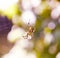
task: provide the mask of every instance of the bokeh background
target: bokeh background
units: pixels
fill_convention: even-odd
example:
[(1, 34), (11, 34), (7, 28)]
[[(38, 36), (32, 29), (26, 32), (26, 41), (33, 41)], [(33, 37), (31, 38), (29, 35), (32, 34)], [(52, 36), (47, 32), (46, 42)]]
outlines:
[[(29, 1), (25, 0), (8, 0), (10, 1), (6, 0), (0, 0), (0, 57), (8, 52), (13, 47), (14, 43), (12, 43), (7, 40), (7, 36), (11, 29), (13, 25), (16, 25), (23, 28), (24, 30), (28, 31), (29, 24), (28, 23), (35, 28), (35, 32), (33, 33), (34, 39), (35, 44), (34, 49), (37, 55), (37, 58), (53, 58), (60, 58), (60, 55), (59, 52), (60, 54), (60, 0), (31, 0), (31, 4), (30, 6), (30, 1), (28, 0)], [(34, 12), (32, 14), (29, 12), (28, 13), (28, 14), (25, 13), (24, 15), (23, 11), (24, 13), (25, 11), (29, 11)], [(21, 18), (21, 14), (22, 16), (24, 18)], [(57, 53), (58, 55), (59, 53), (59, 56), (57, 57)], [(31, 14), (31, 15), (27, 15), (29, 14)], [(32, 16), (31, 18), (29, 17)], [(31, 19), (33, 20), (28, 20)], [(26, 15), (26, 18), (25, 16)]]

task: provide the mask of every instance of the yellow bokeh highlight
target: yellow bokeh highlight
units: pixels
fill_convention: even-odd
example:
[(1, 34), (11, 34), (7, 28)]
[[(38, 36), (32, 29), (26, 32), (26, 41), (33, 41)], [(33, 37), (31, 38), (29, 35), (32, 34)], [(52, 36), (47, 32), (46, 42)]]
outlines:
[(45, 27), (44, 30), (45, 35), (47, 33), (51, 33), (52, 29), (51, 31), (48, 27)]
[(15, 15), (18, 14), (18, 8), (17, 4), (15, 4), (11, 6), (4, 11), (1, 12), (10, 19)]

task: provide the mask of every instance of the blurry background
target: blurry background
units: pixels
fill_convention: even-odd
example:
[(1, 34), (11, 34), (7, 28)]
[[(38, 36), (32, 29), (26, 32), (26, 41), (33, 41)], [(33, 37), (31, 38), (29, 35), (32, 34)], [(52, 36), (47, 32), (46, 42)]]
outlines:
[[(27, 29), (28, 25), (28, 23), (35, 28), (34, 36), (35, 42), (36, 46), (35, 44), (34, 50), (35, 50), (37, 54), (37, 58), (55, 58), (57, 57), (55, 56), (59, 53), (60, 53), (60, 5), (60, 0), (31, 0), (31, 2), (28, 0), (29, 1), (25, 0), (8, 0), (10, 1), (6, 0), (0, 0), (0, 56), (4, 55), (5, 54), (11, 49), (14, 44), (15, 43), (10, 43), (7, 39), (7, 37), (8, 31), (9, 33), (13, 25), (16, 25), (23, 28), (24, 29), (28, 31)], [(33, 18), (32, 20), (27, 20), (30, 19)], [(56, 58), (58, 58), (60, 58), (60, 55), (60, 54), (59, 55), (59, 57)], [(32, 13), (32, 15), (27, 15), (30, 14), (31, 14)], [(27, 12), (26, 12), (24, 11), (29, 11)], [(30, 11), (32, 12), (28, 12)]]

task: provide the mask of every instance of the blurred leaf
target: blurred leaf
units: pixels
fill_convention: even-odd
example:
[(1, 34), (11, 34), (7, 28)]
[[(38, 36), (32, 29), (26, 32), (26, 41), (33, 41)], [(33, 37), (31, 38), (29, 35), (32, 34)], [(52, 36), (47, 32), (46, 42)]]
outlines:
[(41, 17), (46, 18), (50, 17), (51, 10), (48, 4), (46, 3), (48, 2), (43, 2), (41, 3), (41, 7), (42, 7), (40, 11), (40, 15)]
[(35, 37), (38, 37), (40, 35), (40, 31), (42, 31), (41, 25), (43, 21), (44, 18), (39, 16), (37, 16), (37, 18), (35, 26)]

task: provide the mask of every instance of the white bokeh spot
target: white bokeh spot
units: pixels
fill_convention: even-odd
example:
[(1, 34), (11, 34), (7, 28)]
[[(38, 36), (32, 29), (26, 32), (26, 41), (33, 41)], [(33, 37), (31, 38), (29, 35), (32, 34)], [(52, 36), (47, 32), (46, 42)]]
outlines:
[(25, 11), (23, 12), (21, 17), (23, 22), (28, 25), (29, 22), (30, 25), (34, 25), (36, 21), (36, 17), (32, 11)]

